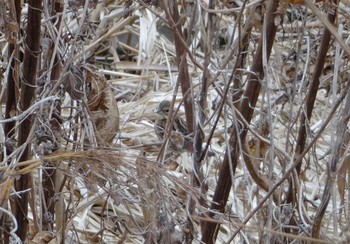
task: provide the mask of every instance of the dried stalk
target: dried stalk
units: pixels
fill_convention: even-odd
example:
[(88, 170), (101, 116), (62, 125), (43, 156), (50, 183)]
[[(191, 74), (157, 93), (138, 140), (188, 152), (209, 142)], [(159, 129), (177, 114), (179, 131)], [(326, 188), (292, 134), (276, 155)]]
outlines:
[(323, 194), (322, 195), (322, 199), (319, 207), (314, 218), (314, 222), (312, 228), (311, 236), (317, 239), (319, 238), (322, 220), (326, 211), (331, 195), (331, 191), (336, 178), (337, 171), (338, 161), (340, 157), (345, 133), (346, 133), (347, 127), (350, 117), (350, 96), (349, 87), (348, 85), (346, 102), (343, 110), (341, 114), (339, 119), (339, 123), (337, 127), (336, 136), (337, 139), (335, 143), (334, 150), (332, 153), (332, 157), (331, 161), (327, 166), (327, 179)]
[[(330, 45), (331, 37), (331, 32), (327, 29), (325, 29), (324, 32), (320, 47), (315, 66), (315, 68), (306, 98), (305, 105), (305, 112), (301, 114), (300, 123), (300, 128), (298, 134), (296, 145), (296, 155), (300, 155), (304, 151), (306, 140), (307, 133), (306, 133), (308, 124), (307, 126), (308, 121), (310, 121), (314, 106), (318, 89), (319, 88), (320, 80), (325, 62), (327, 53)], [(328, 14), (328, 22), (334, 23), (336, 19), (336, 14)], [(300, 174), (302, 163), (301, 161), (297, 166), (296, 169), (299, 175)], [(291, 202), (293, 197), (291, 192), (287, 201)]]
[[(5, 109), (5, 119), (11, 118), (16, 112), (16, 107), (18, 100), (19, 74), (20, 60), (18, 38), (19, 40), (19, 33), (12, 33), (12, 38), (15, 39), (14, 43), (10, 43), (8, 51), (8, 57), (12, 57), (9, 65), (10, 67), (7, 78), (6, 102)], [(19, 25), (21, 18), (21, 0), (10, 1), (9, 13), (12, 19), (15, 20), (17, 25)], [(0, 220), (2, 225), (6, 231), (3, 232), (3, 236), (1, 236), (4, 242), (5, 243), (9, 243), (9, 234), (10, 230), (8, 225), (5, 224), (9, 215), (3, 215)], [(4, 132), (7, 140), (13, 136), (15, 132), (15, 121), (4, 124)], [(6, 146), (6, 154), (9, 155), (13, 152), (12, 148)], [(8, 208), (8, 205), (5, 200), (1, 205), (1, 207)], [(2, 155), (1, 160), (5, 159), (5, 155)], [(5, 6), (1, 6), (4, 12), (5, 10)]]
[[(250, 212), (242, 222), (242, 224), (246, 224), (257, 212), (257, 211), (261, 209), (264, 204), (276, 190), (290, 175), (295, 169), (297, 165), (301, 162), (303, 158), (314, 145), (329, 124), (333, 117), (336, 111), (337, 110), (344, 99), (346, 95), (345, 91), (334, 104), (334, 105), (331, 111), (320, 128), (318, 132), (310, 143), (301, 154), (293, 163), (288, 169), (282, 177), (269, 191), (260, 201), (258, 205), (254, 208), (254, 210)], [(235, 237), (243, 227), (244, 226), (240, 227), (235, 231), (230, 239), (236, 238)], [(290, 157), (289, 160), (290, 162)]]
[[(30, 0), (28, 3), (28, 18), (25, 43), (25, 48), (23, 66), (23, 77), (21, 81), (21, 88), (19, 108), (23, 111), (28, 109), (34, 99), (37, 72), (38, 60), (40, 49), (40, 35), (42, 0)], [(20, 197), (15, 196), (13, 200), (15, 216), (19, 227), (16, 233), (21, 240), (25, 241), (27, 237), (28, 225), (27, 215), (28, 213), (28, 207), (29, 193), (25, 192)], [(31, 118), (27, 118), (19, 125), (18, 138), (18, 145), (20, 146), (26, 144), (32, 123)], [(15, 187), (16, 191), (25, 191), (28, 189), (30, 183), (31, 175), (29, 174), (24, 174), (20, 179), (15, 181)], [(20, 156), (18, 160), (19, 162), (27, 160), (31, 157), (31, 148), (29, 144), (24, 148), (22, 156)]]
[[(240, 111), (248, 123), (250, 123), (260, 91), (261, 85), (260, 80), (264, 77), (263, 60), (262, 56), (263, 54), (263, 49), (266, 48), (267, 57), (269, 57), (276, 32), (275, 18), (277, 9), (280, 2), (275, 0), (270, 2), (265, 21), (266, 21), (266, 33), (262, 33), (253, 63), (251, 73), (248, 77), (248, 83), (240, 105)], [(247, 131), (244, 127), (242, 131), (232, 130), (229, 142), (230, 147), (225, 154), (223, 165), (219, 173), (219, 177), (215, 191), (211, 208), (222, 212), (224, 211), (232, 185), (232, 180), (231, 176), (235, 174), (239, 154), (238, 147), (238, 140), (244, 142), (247, 132)], [(218, 232), (220, 224), (216, 223), (207, 222), (202, 231), (202, 241), (206, 243), (211, 243), (215, 242)], [(271, 41), (267, 42), (265, 48), (263, 45), (263, 37), (264, 35), (268, 36)]]

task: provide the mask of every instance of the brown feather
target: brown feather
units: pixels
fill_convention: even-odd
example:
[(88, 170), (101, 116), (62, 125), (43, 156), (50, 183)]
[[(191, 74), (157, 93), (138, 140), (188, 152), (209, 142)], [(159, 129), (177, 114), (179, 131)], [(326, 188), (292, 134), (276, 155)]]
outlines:
[[(189, 143), (186, 143), (186, 140), (189, 140), (184, 136), (188, 135), (188, 130), (185, 122), (179, 115), (175, 115), (174, 122), (172, 126), (172, 132), (169, 138), (171, 142), (171, 147), (175, 149), (181, 149)], [(171, 102), (166, 100), (163, 100), (159, 105), (157, 109), (157, 113), (159, 114), (159, 118), (155, 121), (154, 129), (157, 136), (159, 140), (163, 140), (165, 127), (167, 122), (168, 116), (170, 110)]]

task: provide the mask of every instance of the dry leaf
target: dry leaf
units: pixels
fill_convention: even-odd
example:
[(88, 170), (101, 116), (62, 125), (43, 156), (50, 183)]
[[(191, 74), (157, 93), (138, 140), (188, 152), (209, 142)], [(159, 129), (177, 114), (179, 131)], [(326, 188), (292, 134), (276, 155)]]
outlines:
[(75, 66), (71, 66), (67, 72), (63, 75), (62, 80), (61, 80), (65, 90), (71, 97), (74, 100), (80, 100), (84, 97), (83, 88), (84, 83), (83, 74), (79, 68)]
[(111, 143), (118, 132), (119, 128), (119, 111), (117, 105), (117, 103), (111, 90), (107, 83), (106, 78), (95, 69), (91, 66), (84, 65), (84, 67), (87, 73), (86, 76), (86, 80), (89, 90), (87, 95), (88, 99), (87, 103), (91, 114), (91, 119), (95, 125), (99, 136), (103, 143)]
[[(10, 194), (13, 188), (13, 182), (14, 178), (10, 177), (12, 178), (9, 178), (4, 182), (0, 184), (0, 193), (1, 191), (0, 198), (0, 206), (3, 208), (5, 208), (6, 204), (9, 199)], [(1, 219), (3, 213), (1, 210), (0, 213), (0, 217)]]
[(37, 233), (34, 238), (29, 242), (32, 244), (44, 244), (48, 243), (55, 238), (55, 234), (52, 232), (47, 231), (43, 231), (38, 233)]

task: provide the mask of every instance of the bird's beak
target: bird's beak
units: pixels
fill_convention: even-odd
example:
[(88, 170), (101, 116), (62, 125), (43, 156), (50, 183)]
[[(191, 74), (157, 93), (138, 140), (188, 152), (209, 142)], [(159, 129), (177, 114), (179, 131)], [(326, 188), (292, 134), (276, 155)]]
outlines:
[(159, 107), (155, 107), (157, 108), (153, 109), (154, 112), (158, 113), (162, 112), (161, 111)]

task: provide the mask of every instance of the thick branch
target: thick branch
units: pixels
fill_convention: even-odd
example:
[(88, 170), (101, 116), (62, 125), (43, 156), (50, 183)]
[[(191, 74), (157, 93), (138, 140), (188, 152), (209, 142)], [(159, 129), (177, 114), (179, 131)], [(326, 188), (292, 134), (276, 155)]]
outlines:
[[(301, 114), (300, 123), (300, 128), (298, 133), (297, 142), (297, 146), (296, 150), (298, 156), (304, 151), (306, 140), (306, 122), (310, 121), (316, 97), (320, 82), (319, 78), (322, 74), (322, 72), (326, 58), (326, 55), (329, 48), (331, 37), (331, 32), (325, 28), (315, 66), (315, 68), (306, 98), (305, 105), (305, 112)], [(328, 14), (328, 22), (334, 23), (337, 15), (332, 14)], [(296, 168), (298, 173), (300, 173), (301, 167), (301, 161)]]
[[(23, 67), (23, 77), (21, 81), (21, 90), (19, 108), (23, 111), (29, 108), (34, 98), (37, 73), (37, 67), (40, 48), (40, 33), (42, 0), (30, 0), (28, 3), (28, 18), (25, 43), (25, 49)], [(15, 210), (15, 214), (18, 224), (17, 234), (22, 241), (26, 240), (28, 228), (28, 222), (27, 218), (28, 210), (28, 196), (29, 192), (27, 190), (30, 182), (30, 175), (26, 174), (16, 181), (15, 186), (16, 191), (27, 191), (24, 193), (22, 193), (20, 197), (16, 197), (14, 203), (16, 207)], [(18, 134), (18, 145), (20, 146), (26, 143), (32, 124), (29, 116), (20, 124)], [(19, 161), (24, 161), (29, 159), (31, 149), (29, 144), (24, 149), (23, 153), (19, 159)]]
[[(258, 48), (254, 60), (251, 73), (248, 77), (248, 82), (247, 87), (244, 93), (242, 101), (240, 105), (240, 111), (248, 123), (250, 123), (260, 91), (261, 85), (260, 80), (264, 77), (263, 62), (262, 56), (264, 47), (263, 43), (264, 35), (268, 37), (270, 41), (266, 43), (266, 49), (267, 57), (269, 57), (276, 32), (276, 27), (274, 22), (275, 18), (275, 14), (279, 4), (279, 0), (275, 0), (270, 3), (265, 21), (266, 21), (266, 33), (263, 33), (260, 38)], [(229, 142), (230, 147), (225, 154), (223, 165), (220, 171), (217, 185), (215, 191), (211, 208), (223, 212), (225, 208), (231, 188), (232, 184), (231, 176), (234, 175), (236, 169), (239, 153), (238, 140), (244, 141), (246, 136), (247, 131), (244, 127), (239, 136), (236, 136), (237, 131), (233, 130), (232, 131)], [(204, 225), (202, 240), (205, 243), (213, 243), (215, 242), (219, 227), (219, 223), (208, 222)]]
[(179, 74), (178, 79), (181, 86), (181, 90), (184, 98), (184, 102), (186, 121), (189, 133), (194, 132), (194, 124), (193, 101), (191, 89), (191, 83), (188, 70), (187, 57), (187, 48), (184, 41), (183, 34), (177, 1), (169, 1), (163, 1), (163, 8), (168, 18), (170, 24), (173, 29), (174, 37), (174, 42), (176, 51), (177, 61), (179, 68)]

